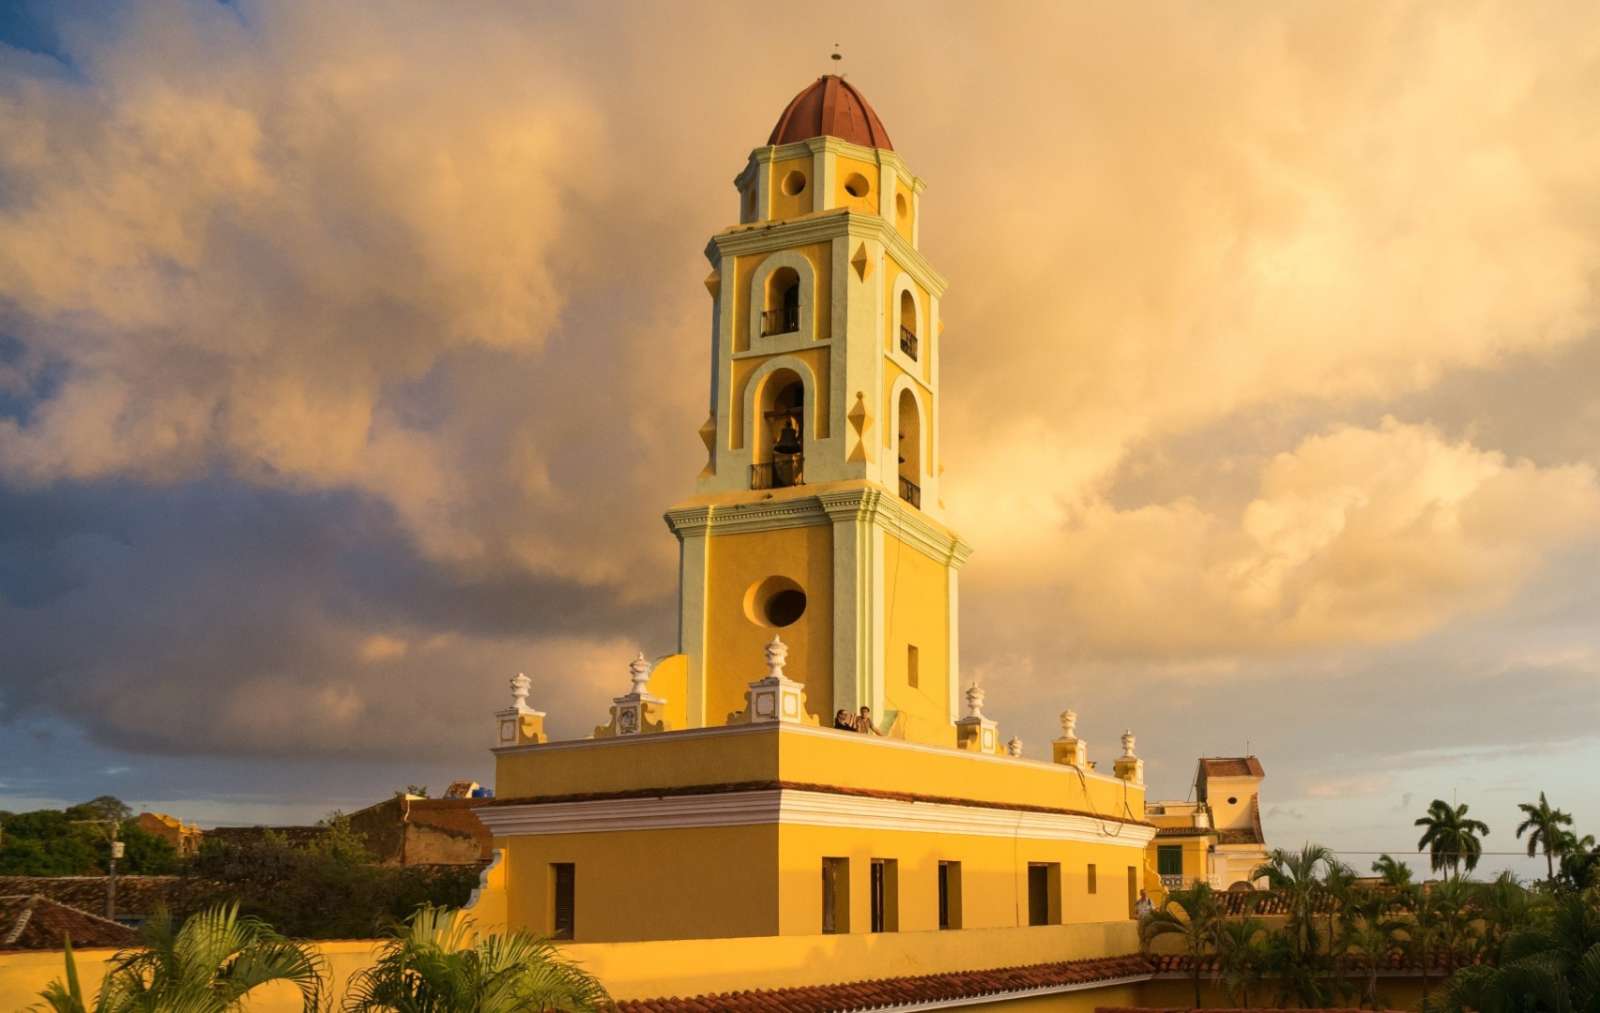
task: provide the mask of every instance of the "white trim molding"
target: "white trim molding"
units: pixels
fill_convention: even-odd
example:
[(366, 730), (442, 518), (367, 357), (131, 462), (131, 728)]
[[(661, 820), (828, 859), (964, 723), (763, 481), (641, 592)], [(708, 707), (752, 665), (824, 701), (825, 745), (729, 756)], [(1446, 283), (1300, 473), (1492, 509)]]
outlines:
[(701, 794), (486, 806), (475, 811), (482, 823), (497, 837), (637, 831), (773, 824), (875, 830), (1119, 845), (1142, 851), (1154, 836), (1156, 828), (1083, 815), (1029, 811), (972, 804), (954, 804), (784, 788)]

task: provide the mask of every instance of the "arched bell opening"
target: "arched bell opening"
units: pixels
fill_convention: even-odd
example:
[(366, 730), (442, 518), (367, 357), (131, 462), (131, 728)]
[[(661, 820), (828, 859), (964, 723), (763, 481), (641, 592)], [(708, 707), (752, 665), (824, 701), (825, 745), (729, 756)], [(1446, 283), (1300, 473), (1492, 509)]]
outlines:
[(800, 330), (800, 275), (793, 267), (780, 267), (768, 277), (765, 289), (764, 309), (761, 320), (761, 335), (766, 336), (790, 333)]
[(788, 369), (776, 369), (765, 378), (757, 399), (758, 415), (751, 489), (782, 488), (804, 484), (805, 387), (799, 375)]
[(918, 315), (915, 297), (909, 290), (902, 290), (900, 297), (900, 323), (898, 340), (901, 351), (913, 360), (918, 359), (919, 336), (917, 332)]
[(897, 415), (898, 473), (898, 490), (900, 497), (920, 509), (922, 470), (921, 452), (922, 446), (920, 409), (915, 396), (910, 389), (903, 389), (899, 396)]

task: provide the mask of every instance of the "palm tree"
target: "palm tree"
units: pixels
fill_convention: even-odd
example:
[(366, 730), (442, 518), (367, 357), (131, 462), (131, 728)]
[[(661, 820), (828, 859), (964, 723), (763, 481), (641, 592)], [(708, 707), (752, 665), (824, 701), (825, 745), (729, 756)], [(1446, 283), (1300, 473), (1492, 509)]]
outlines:
[(1430, 805), (1427, 815), (1415, 821), (1415, 825), (1427, 828), (1417, 844), (1418, 851), (1429, 850), (1432, 869), (1436, 871), (1448, 868), (1453, 876), (1459, 874), (1459, 867), (1464, 864), (1468, 873), (1475, 868), (1480, 858), (1482, 847), (1479, 837), (1489, 835), (1489, 827), (1483, 821), (1467, 818), (1468, 804), (1453, 806), (1437, 798)]
[(1246, 917), (1238, 920), (1226, 919), (1219, 923), (1216, 932), (1217, 975), (1219, 984), (1232, 1001), (1244, 1010), (1250, 1008), (1250, 988), (1261, 980), (1269, 955), (1264, 938), (1268, 933), (1265, 921), (1255, 917)]
[(607, 1008), (611, 1002), (599, 980), (562, 958), (552, 943), (520, 932), (480, 937), (470, 920), (455, 909), (423, 905), (384, 947), (375, 966), (360, 971), (350, 981), (343, 1004), (346, 1013), (445, 1013), (467, 1009), (479, 1013), (511, 1013), (524, 1010), (591, 1011)]
[(1521, 839), (1528, 832), (1527, 853), (1531, 859), (1542, 845), (1547, 861), (1548, 880), (1553, 885), (1555, 881), (1555, 855), (1566, 841), (1568, 834), (1561, 827), (1572, 825), (1572, 818), (1568, 813), (1549, 807), (1545, 794), (1541, 790), (1537, 806), (1530, 803), (1519, 804), (1519, 808), (1526, 817), (1516, 830), (1516, 838)]
[(1470, 1009), (1495, 1013), (1527, 1009), (1589, 1011), (1600, 1009), (1600, 909), (1576, 894), (1566, 893), (1559, 897), (1542, 925), (1518, 929), (1507, 936), (1494, 963), (1464, 968), (1453, 975), (1446, 992), (1445, 1009), (1451, 1013)]
[(1397, 948), (1396, 935), (1405, 924), (1388, 917), (1392, 900), (1372, 890), (1362, 890), (1347, 896), (1341, 908), (1342, 931), (1335, 945), (1338, 960), (1353, 962), (1364, 971), (1364, 984), (1361, 990), (1362, 1001), (1376, 1010), (1381, 1008), (1377, 987), (1377, 970)]
[(1321, 886), (1327, 921), (1327, 937), (1331, 942), (1335, 937), (1335, 921), (1343, 907), (1351, 898), (1356, 882), (1355, 870), (1330, 855), (1324, 863), (1325, 871)]
[(1371, 871), (1379, 875), (1384, 885), (1402, 892), (1412, 884), (1412, 872), (1409, 866), (1387, 854), (1383, 854), (1371, 865)]
[(1317, 943), (1313, 912), (1321, 886), (1318, 876), (1319, 869), (1336, 861), (1330, 851), (1322, 846), (1306, 844), (1298, 854), (1282, 849), (1276, 849), (1269, 854), (1268, 861), (1252, 872), (1251, 880), (1266, 878), (1269, 887), (1284, 896), (1296, 953), (1304, 960), (1316, 953)]
[(1190, 960), (1196, 1009), (1202, 1005), (1201, 975), (1204, 959), (1217, 943), (1217, 931), (1224, 917), (1216, 894), (1207, 882), (1202, 881), (1189, 888), (1170, 891), (1159, 909), (1153, 911), (1140, 922), (1139, 930), (1141, 943), (1147, 950), (1152, 940), (1163, 935), (1177, 935), (1181, 937), (1185, 951)]
[[(214, 907), (194, 914), (176, 931), (169, 913), (159, 910), (141, 929), (142, 946), (119, 953), (103, 979), (93, 1010), (97, 1013), (232, 1013), (243, 1008), (246, 998), (259, 987), (276, 982), (289, 982), (298, 990), (304, 1013), (316, 1013), (323, 1001), (326, 975), (324, 962), (311, 947), (285, 939), (259, 920), (238, 915), (238, 904)], [(66, 957), (66, 984), (54, 980), (41, 995), (49, 1009), (62, 1013), (87, 1013), (70, 948)]]
[(1596, 883), (1600, 876), (1600, 850), (1596, 850), (1596, 842), (1593, 835), (1586, 835), (1581, 839), (1570, 833), (1564, 833), (1560, 867), (1560, 883), (1574, 890), (1581, 891)]

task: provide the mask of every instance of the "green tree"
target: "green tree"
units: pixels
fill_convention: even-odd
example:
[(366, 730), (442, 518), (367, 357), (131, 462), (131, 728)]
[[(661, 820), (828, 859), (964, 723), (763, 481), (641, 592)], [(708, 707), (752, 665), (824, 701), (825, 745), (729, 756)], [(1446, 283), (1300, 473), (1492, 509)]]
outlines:
[(1384, 1007), (1376, 987), (1378, 970), (1401, 946), (1396, 936), (1404, 924), (1392, 917), (1393, 897), (1368, 889), (1349, 891), (1341, 905), (1340, 915), (1341, 931), (1334, 944), (1335, 953), (1341, 962), (1352, 965), (1363, 972), (1363, 984), (1360, 990), (1362, 1002), (1375, 1010)]
[(1261, 981), (1270, 957), (1268, 946), (1265, 941), (1268, 934), (1265, 922), (1255, 916), (1239, 919), (1223, 919), (1216, 929), (1217, 980), (1226, 995), (1242, 1009), (1250, 1008), (1250, 989)]
[(1217, 896), (1208, 883), (1201, 881), (1190, 887), (1169, 892), (1160, 908), (1151, 912), (1139, 924), (1140, 941), (1147, 950), (1154, 939), (1167, 935), (1178, 935), (1190, 960), (1196, 1008), (1202, 1005), (1201, 981), (1204, 958), (1211, 953), (1216, 944), (1218, 929), (1224, 918)]
[(1404, 890), (1412, 885), (1412, 872), (1409, 866), (1387, 854), (1383, 854), (1371, 865), (1371, 871), (1378, 874), (1385, 886), (1397, 890)]
[(119, 824), (132, 818), (134, 814), (132, 809), (119, 799), (110, 795), (102, 795), (91, 800), (68, 808), (64, 813), (71, 820), (114, 822)]
[(47, 1009), (60, 1013), (179, 1013), (236, 1013), (250, 994), (268, 983), (289, 982), (299, 991), (304, 1013), (316, 1013), (323, 1004), (326, 985), (325, 963), (310, 947), (284, 938), (257, 920), (239, 916), (235, 904), (208, 909), (192, 916), (177, 930), (167, 912), (158, 912), (141, 928), (141, 945), (119, 954), (104, 977), (93, 1007), (86, 1006), (69, 946), (66, 955), (66, 981), (54, 980), (41, 994)]
[(525, 1010), (582, 1011), (606, 1009), (611, 1003), (599, 980), (563, 958), (551, 942), (520, 933), (479, 937), (470, 920), (456, 910), (425, 905), (412, 915), (405, 926), (384, 946), (377, 963), (352, 977), (342, 1006), (346, 1013), (447, 1013), (458, 1010), (476, 1013), (512, 1013)]
[(1335, 862), (1332, 852), (1324, 847), (1307, 843), (1298, 853), (1277, 848), (1269, 854), (1268, 861), (1252, 872), (1251, 879), (1265, 879), (1269, 887), (1284, 896), (1288, 917), (1288, 929), (1295, 953), (1304, 962), (1310, 962), (1317, 952), (1318, 942), (1314, 919), (1314, 911), (1323, 888), (1319, 875), (1322, 868)]
[(1572, 826), (1572, 817), (1563, 811), (1550, 807), (1546, 799), (1545, 793), (1541, 790), (1537, 805), (1526, 803), (1519, 804), (1519, 808), (1526, 817), (1516, 829), (1516, 837), (1520, 840), (1527, 833), (1527, 854), (1531, 859), (1542, 846), (1547, 862), (1548, 881), (1554, 885), (1556, 876), (1555, 857), (1569, 836), (1562, 828)]
[(1418, 851), (1429, 850), (1431, 868), (1437, 872), (1448, 868), (1452, 876), (1457, 876), (1463, 863), (1468, 873), (1475, 868), (1481, 856), (1482, 847), (1480, 838), (1489, 834), (1489, 827), (1484, 822), (1467, 817), (1468, 804), (1452, 806), (1441, 799), (1432, 802), (1426, 815), (1416, 820), (1414, 825), (1426, 828), (1417, 845)]
[(104, 871), (101, 864), (105, 845), (85, 826), (75, 822), (64, 811), (40, 810), (26, 813), (6, 814), (3, 818), (3, 839), (0, 843), (0, 875), (63, 876), (94, 875)]
[(1574, 834), (1567, 833), (1562, 848), (1558, 886), (1579, 892), (1593, 886), (1600, 886), (1600, 850), (1596, 849), (1595, 838), (1590, 834), (1578, 839)]
[(1445, 1009), (1451, 1013), (1470, 1010), (1480, 1013), (1516, 1013), (1538, 1011), (1589, 1013), (1600, 1010), (1600, 905), (1575, 893), (1565, 893), (1556, 898), (1538, 924), (1508, 933), (1495, 961), (1462, 969), (1454, 973), (1446, 989)]

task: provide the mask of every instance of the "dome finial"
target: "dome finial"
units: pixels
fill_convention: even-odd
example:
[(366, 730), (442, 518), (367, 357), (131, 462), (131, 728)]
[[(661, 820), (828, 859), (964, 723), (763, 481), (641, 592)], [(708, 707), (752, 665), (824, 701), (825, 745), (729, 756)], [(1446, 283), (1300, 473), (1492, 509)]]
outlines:
[(830, 55), (830, 59), (835, 62), (842, 61), (843, 56), (838, 43), (835, 43), (833, 51)]

